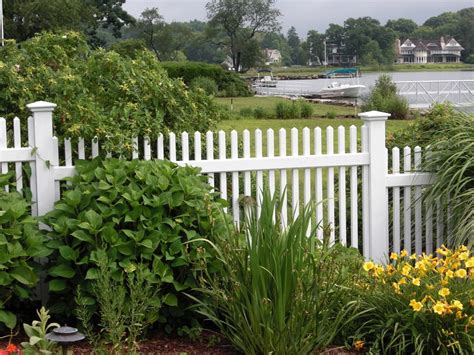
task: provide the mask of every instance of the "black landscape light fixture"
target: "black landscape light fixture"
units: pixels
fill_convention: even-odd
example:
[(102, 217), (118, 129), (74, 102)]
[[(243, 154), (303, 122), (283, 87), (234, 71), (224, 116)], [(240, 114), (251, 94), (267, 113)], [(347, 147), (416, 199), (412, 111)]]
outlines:
[(51, 332), (46, 335), (46, 339), (58, 343), (62, 348), (62, 354), (67, 355), (67, 349), (68, 345), (72, 344), (85, 339), (85, 335), (81, 333), (76, 328), (65, 326), (61, 326), (63, 327), (56, 328)]

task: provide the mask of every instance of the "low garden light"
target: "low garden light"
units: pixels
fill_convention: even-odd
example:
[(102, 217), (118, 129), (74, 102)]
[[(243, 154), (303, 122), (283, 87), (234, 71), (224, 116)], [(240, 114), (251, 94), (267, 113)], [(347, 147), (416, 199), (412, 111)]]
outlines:
[(85, 335), (79, 332), (77, 328), (70, 327), (66, 326), (61, 326), (63, 327), (56, 328), (51, 332), (46, 335), (46, 338), (51, 341), (58, 343), (62, 347), (62, 351), (63, 355), (67, 355), (67, 347), (71, 344), (85, 339)]

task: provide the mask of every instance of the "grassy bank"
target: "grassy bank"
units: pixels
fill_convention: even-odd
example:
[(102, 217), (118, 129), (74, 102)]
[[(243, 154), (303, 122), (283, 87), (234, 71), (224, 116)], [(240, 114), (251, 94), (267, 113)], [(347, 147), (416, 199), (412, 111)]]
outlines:
[[(233, 113), (237, 115), (243, 109), (254, 109), (258, 107), (274, 114), (276, 105), (280, 102), (289, 102), (288, 99), (277, 97), (239, 97), (237, 98), (215, 98), (217, 103), (229, 109)], [(319, 117), (331, 115), (342, 116), (354, 115), (354, 108), (350, 107), (331, 105), (326, 104), (312, 103), (314, 117)]]

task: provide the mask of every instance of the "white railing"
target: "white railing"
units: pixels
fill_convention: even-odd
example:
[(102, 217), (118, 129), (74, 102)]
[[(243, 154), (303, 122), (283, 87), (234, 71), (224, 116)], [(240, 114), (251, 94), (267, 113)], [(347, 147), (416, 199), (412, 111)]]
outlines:
[(415, 81), (396, 81), (395, 84), (397, 85), (398, 93), (406, 98), (412, 107), (428, 107), (436, 103), (450, 102), (455, 105), (465, 105), (470, 106), (474, 105), (474, 80), (470, 79), (464, 80), (437, 80)]
[[(403, 169), (400, 169), (400, 155), (397, 147), (389, 154), (392, 158), (391, 173), (388, 168), (388, 153), (385, 147), (385, 123), (389, 114), (373, 111), (359, 114), (365, 124), (361, 127), (351, 126), (348, 131), (342, 126), (337, 128), (336, 136), (333, 127), (298, 130), (294, 128), (288, 133), (284, 128), (276, 132), (270, 129), (265, 132), (256, 131), (205, 133), (159, 135), (155, 142), (145, 138), (135, 141), (134, 159), (167, 159), (181, 165), (190, 165), (200, 167), (210, 183), (229, 204), (229, 211), (237, 225), (242, 217), (241, 196), (252, 196), (258, 206), (262, 198), (262, 190), (268, 187), (272, 194), (279, 193), (283, 199), (281, 220), (285, 226), (291, 215), (296, 216), (302, 207), (311, 201), (316, 201), (314, 222), (330, 226), (330, 240), (358, 248), (368, 258), (383, 261), (389, 251), (402, 249), (431, 252), (433, 248), (433, 233), (436, 228), (437, 246), (444, 238), (443, 211), (436, 211), (437, 222), (433, 224), (434, 208), (422, 205), (421, 195), (423, 186), (430, 183), (431, 175), (417, 172), (421, 159), (421, 148), (415, 148), (415, 158), (413, 166), (410, 148), (404, 148)], [(59, 141), (53, 134), (53, 111), (56, 105), (45, 102), (37, 102), (27, 106), (33, 114), (28, 120), (28, 147), (22, 147), (20, 119), (13, 119), (13, 147), (7, 147), (7, 127), (5, 119), (0, 118), (0, 164), (3, 173), (14, 167), (17, 180), (16, 189), (22, 190), (27, 180), (22, 174), (22, 164), (30, 164), (31, 170), (29, 181), (33, 203), (32, 210), (34, 215), (43, 215), (52, 210), (61, 193), (61, 180), (75, 174), (74, 159), (89, 159), (100, 155), (101, 144), (96, 139), (88, 143), (81, 139), (73, 145), (70, 140)], [(323, 230), (319, 228), (318, 237), (323, 238)]]

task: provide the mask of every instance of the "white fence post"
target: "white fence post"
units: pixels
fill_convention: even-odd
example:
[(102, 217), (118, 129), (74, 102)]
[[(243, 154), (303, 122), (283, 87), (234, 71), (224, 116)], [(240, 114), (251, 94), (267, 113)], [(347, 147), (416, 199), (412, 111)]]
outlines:
[(375, 111), (372, 111), (359, 114), (367, 128), (367, 142), (366, 146), (369, 154), (368, 179), (368, 211), (369, 219), (367, 224), (369, 231), (369, 257), (378, 262), (385, 262), (389, 251), (388, 228), (388, 194), (386, 184), (386, 176), (387, 172), (385, 138), (385, 122), (390, 115), (386, 113)]
[(32, 139), (29, 143), (34, 150), (36, 175), (36, 187), (37, 193), (36, 200), (38, 216), (42, 216), (54, 208), (55, 196), (55, 190), (54, 169), (51, 164), (54, 159), (53, 124), (52, 114), (57, 104), (41, 101), (26, 105), (32, 113), (33, 123), (33, 132), (29, 135)]

